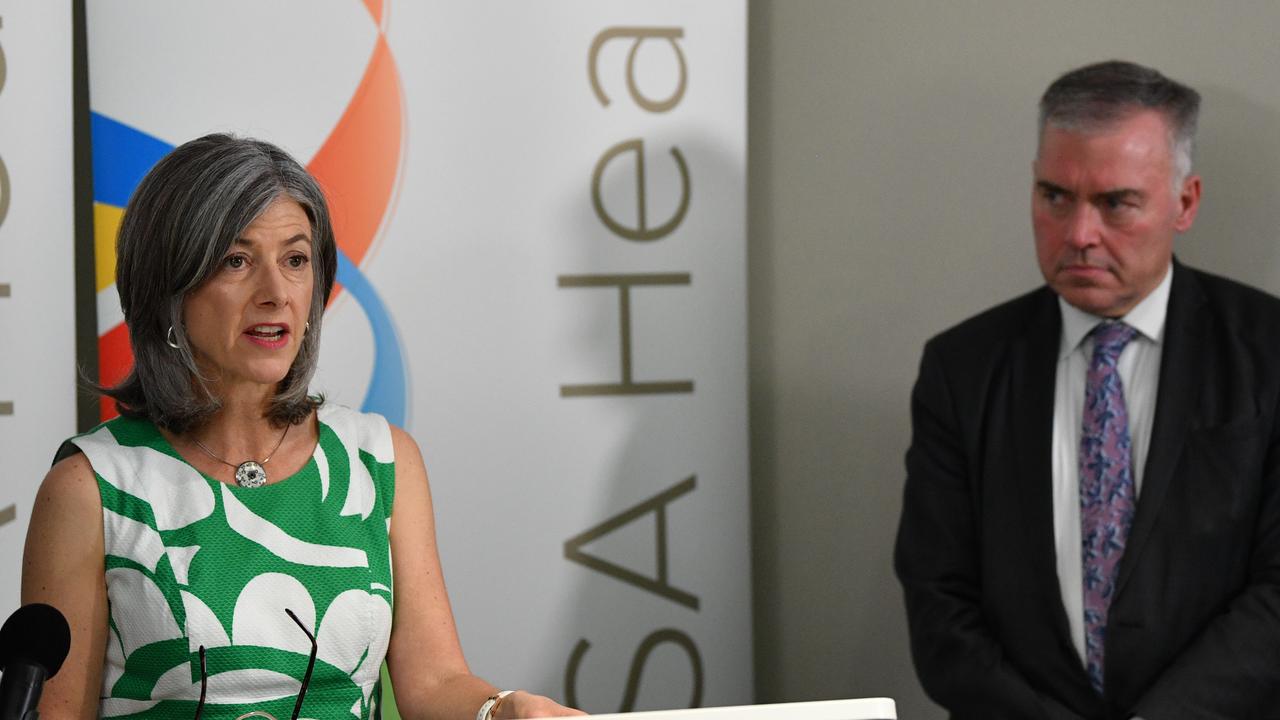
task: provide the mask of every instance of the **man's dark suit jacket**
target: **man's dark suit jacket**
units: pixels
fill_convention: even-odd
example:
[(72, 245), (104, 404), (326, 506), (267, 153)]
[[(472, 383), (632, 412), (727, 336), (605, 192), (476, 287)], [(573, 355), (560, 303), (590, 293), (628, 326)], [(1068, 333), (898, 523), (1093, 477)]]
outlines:
[(1051, 439), (1061, 315), (1054, 292), (1044, 287), (962, 323), (927, 342), (912, 399), (913, 439), (906, 457), (908, 475), (895, 554), (896, 571), (904, 587), (914, 662), (927, 693), (959, 719), (1058, 718), (1280, 718), (1280, 300), (1253, 289), (1175, 263), (1165, 329), (1154, 423), (1140, 495), (1110, 612), (1105, 651), (1105, 698), (1093, 692), (1070, 636), (1056, 573), (1052, 498)]

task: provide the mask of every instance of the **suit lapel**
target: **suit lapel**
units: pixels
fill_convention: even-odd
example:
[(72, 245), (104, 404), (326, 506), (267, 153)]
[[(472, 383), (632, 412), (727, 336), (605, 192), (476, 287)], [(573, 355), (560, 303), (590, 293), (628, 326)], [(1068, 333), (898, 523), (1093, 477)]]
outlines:
[[(1013, 423), (1010, 435), (1017, 447), (1019, 480), (1018, 484), (1024, 535), (1027, 541), (1025, 551), (1036, 586), (1043, 595), (1043, 607), (1048, 609), (1055, 639), (1073, 658), (1075, 654), (1065, 610), (1062, 603), (1057, 573), (1052, 488), (1052, 439), (1057, 363), (1061, 339), (1061, 315), (1056, 295), (1046, 289), (1043, 301), (1024, 335), (1015, 341), (1011, 366), (1015, 385), (1019, 392), (1011, 414)], [(1079, 675), (1080, 685), (1087, 689), (1087, 679), (1081, 669)]]
[(1010, 437), (1014, 439), (1018, 455), (1018, 489), (1029, 549), (1037, 576), (1042, 581), (1052, 578), (1056, 587), (1056, 573), (1054, 569), (1052, 486), (1052, 432), (1056, 359), (1061, 330), (1061, 318), (1054, 294), (1046, 292), (1041, 306), (1033, 316), (1025, 334), (1013, 343), (1011, 360), (1014, 396)]
[(1175, 261), (1173, 268), (1174, 275), (1167, 313), (1156, 406), (1146, 465), (1134, 520), (1118, 572), (1116, 596), (1121, 594), (1154, 528), (1183, 448), (1196, 400), (1196, 391), (1203, 379), (1202, 335), (1205, 331), (1203, 316), (1200, 310), (1204, 298), (1195, 275)]

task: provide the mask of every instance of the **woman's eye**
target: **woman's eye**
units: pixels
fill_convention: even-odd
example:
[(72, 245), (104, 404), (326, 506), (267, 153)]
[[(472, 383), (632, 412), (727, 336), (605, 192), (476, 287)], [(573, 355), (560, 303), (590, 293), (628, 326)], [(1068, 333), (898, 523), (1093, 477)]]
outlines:
[(247, 262), (246, 258), (242, 255), (237, 254), (226, 257), (223, 262), (226, 267), (233, 269), (238, 269), (244, 266)]
[(309, 262), (309, 258), (303, 255), (295, 255), (289, 257), (287, 261), (290, 267), (295, 268), (300, 268), (304, 266)]

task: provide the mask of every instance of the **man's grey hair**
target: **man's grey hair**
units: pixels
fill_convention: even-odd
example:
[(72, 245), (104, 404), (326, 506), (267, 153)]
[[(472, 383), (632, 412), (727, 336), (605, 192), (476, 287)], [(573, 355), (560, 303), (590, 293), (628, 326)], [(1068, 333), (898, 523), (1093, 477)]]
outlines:
[(1179, 191), (1183, 182), (1191, 172), (1194, 140), (1198, 119), (1200, 96), (1194, 89), (1166, 77), (1157, 70), (1129, 62), (1114, 60), (1081, 67), (1064, 74), (1051, 84), (1040, 99), (1039, 130), (1042, 138), (1046, 126), (1088, 132), (1103, 129), (1139, 110), (1154, 110), (1162, 114), (1170, 131), (1170, 146), (1174, 162), (1175, 193)]
[(99, 389), (113, 400), (122, 415), (144, 418), (177, 434), (204, 424), (221, 407), (198, 368), (183, 323), (184, 298), (218, 272), (225, 255), (244, 230), (278, 198), (289, 197), (302, 207), (310, 222), (314, 281), (306, 330), (298, 354), (271, 401), (267, 417), (278, 426), (303, 422), (324, 400), (308, 394), (318, 357), (323, 311), (336, 277), (337, 251), (329, 213), (322, 191), (313, 177), (286, 152), (268, 142), (213, 133), (181, 145), (160, 160), (141, 181), (127, 205), (117, 239), (117, 287), (134, 355), (134, 365), (120, 385)]

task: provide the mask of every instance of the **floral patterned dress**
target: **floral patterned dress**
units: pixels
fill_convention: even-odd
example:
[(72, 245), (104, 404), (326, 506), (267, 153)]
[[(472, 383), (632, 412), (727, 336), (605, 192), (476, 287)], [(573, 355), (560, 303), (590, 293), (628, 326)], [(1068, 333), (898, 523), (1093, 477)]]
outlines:
[(237, 718), (252, 711), (264, 711), (281, 720), (291, 717), (312, 652), (312, 642), (299, 624), (315, 636), (315, 664), (299, 716), (305, 718), (380, 718), (380, 669), (390, 637), (393, 593), (388, 533), (394, 493), (394, 457), (389, 427), (382, 417), (326, 405), (319, 410), (319, 441), (310, 461), (295, 475), (259, 488), (245, 489), (212, 480), (186, 463), (150, 422), (119, 417), (69, 441), (85, 453), (96, 475), (104, 512), (105, 569), (110, 615), (100, 710), (102, 717), (194, 718), (203, 682), (199, 648), (205, 648), (206, 697), (202, 719)]

